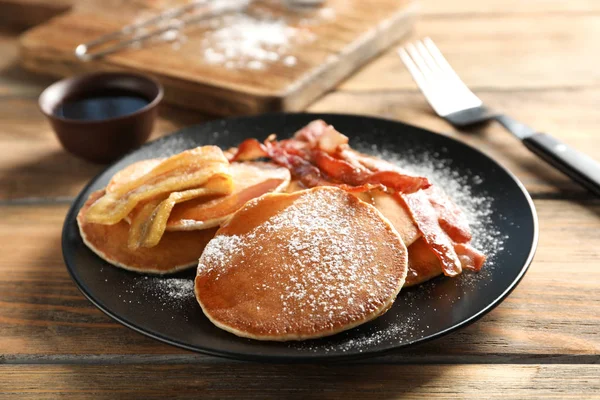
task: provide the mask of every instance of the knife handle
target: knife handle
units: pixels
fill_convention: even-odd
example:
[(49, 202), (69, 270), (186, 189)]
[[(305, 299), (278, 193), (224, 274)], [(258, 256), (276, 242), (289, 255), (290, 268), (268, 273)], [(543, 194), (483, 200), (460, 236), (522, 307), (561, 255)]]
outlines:
[(583, 153), (578, 151), (549, 135), (544, 133), (536, 133), (522, 140), (525, 146), (548, 163), (558, 169), (577, 182), (598, 196), (600, 196), (600, 163), (599, 163)]

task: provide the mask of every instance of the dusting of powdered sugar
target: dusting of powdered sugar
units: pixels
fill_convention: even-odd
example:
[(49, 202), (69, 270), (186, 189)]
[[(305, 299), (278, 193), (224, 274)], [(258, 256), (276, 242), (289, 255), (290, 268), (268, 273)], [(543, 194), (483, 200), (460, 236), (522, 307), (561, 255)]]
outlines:
[(143, 302), (155, 305), (156, 311), (163, 311), (166, 309), (171, 309), (182, 310), (190, 306), (190, 303), (195, 303), (194, 284), (194, 279), (176, 278), (170, 278), (146, 276), (141, 276), (134, 281), (131, 291), (139, 295), (137, 301), (140, 305)]
[[(198, 275), (213, 273), (216, 280), (231, 267), (233, 259), (247, 261), (258, 253), (276, 260), (267, 266), (272, 269), (267, 273), (274, 278), (266, 285), (261, 282), (256, 285), (256, 291), (266, 290), (280, 294), (281, 311), (271, 317), (276, 320), (296, 321), (300, 317), (326, 316), (330, 319), (360, 318), (381, 308), (384, 301), (397, 289), (398, 281), (395, 273), (377, 260), (377, 254), (382, 250), (380, 246), (373, 245), (373, 232), (383, 235), (387, 226), (373, 226), (368, 231), (356, 225), (360, 215), (368, 214), (370, 221), (380, 217), (374, 209), (339, 205), (347, 198), (345, 193), (331, 190), (308, 193), (296, 199), (294, 203), (243, 235), (217, 235), (207, 246), (199, 262)], [(402, 249), (395, 242), (383, 244), (390, 248), (392, 254), (402, 254)], [(286, 238), (285, 243), (270, 244), (276, 234)], [(276, 262), (279, 256), (286, 257), (294, 262)], [(255, 207), (255, 201), (245, 207)], [(255, 243), (264, 243), (261, 247)]]
[[(301, 55), (298, 51), (298, 46), (312, 43), (316, 40), (315, 27), (321, 24), (335, 19), (336, 13), (334, 9), (329, 7), (318, 8), (311, 13), (285, 12), (272, 12), (268, 7), (247, 12), (233, 13), (212, 21), (201, 42), (201, 51), (204, 61), (208, 64), (221, 66), (230, 70), (263, 70), (272, 65), (277, 65), (285, 67), (294, 67), (298, 62), (297, 57)], [(280, 7), (276, 2), (270, 1), (270, 7)]]

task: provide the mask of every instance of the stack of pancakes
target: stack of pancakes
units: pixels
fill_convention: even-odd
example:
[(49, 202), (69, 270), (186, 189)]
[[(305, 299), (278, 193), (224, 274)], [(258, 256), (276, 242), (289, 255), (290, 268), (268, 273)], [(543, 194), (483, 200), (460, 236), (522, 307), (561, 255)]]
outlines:
[(266, 193), (283, 191), (288, 187), (290, 175), (288, 170), (270, 163), (256, 162), (234, 163), (228, 164), (227, 173), (232, 182), (231, 191), (225, 195), (211, 194), (194, 198), (174, 205), (165, 222), (164, 232), (157, 244), (148, 247), (128, 245), (131, 229), (131, 219), (143, 208), (144, 203), (139, 204), (124, 218), (116, 223), (108, 224), (97, 223), (89, 221), (89, 209), (100, 199), (108, 193), (133, 182), (146, 175), (166, 161), (165, 159), (153, 159), (136, 162), (115, 175), (104, 190), (93, 193), (78, 213), (77, 219), (82, 239), (89, 248), (106, 261), (118, 267), (142, 273), (165, 274), (177, 272), (183, 269), (195, 267), (206, 245), (214, 236), (220, 224), (250, 199), (257, 197)]
[[(409, 207), (397, 190), (389, 190), (381, 182), (407, 187), (440, 211), (432, 216), (450, 233), (467, 264), (479, 262), (467, 246), (470, 236), (457, 206), (438, 193), (423, 191), (430, 186), (425, 178), (411, 176), (389, 168), (385, 162), (351, 151), (339, 133), (324, 130), (322, 121), (299, 131), (300, 140), (290, 140), (276, 148), (268, 142), (263, 145), (254, 140), (239, 146), (246, 162), (235, 161), (236, 149), (223, 153), (213, 146), (204, 146), (169, 158), (145, 160), (131, 165), (115, 175), (104, 190), (93, 193), (79, 212), (77, 220), (84, 243), (100, 257), (116, 266), (142, 273), (165, 274), (196, 266), (195, 294), (204, 313), (216, 326), (240, 336), (261, 340), (299, 340), (322, 337), (346, 330), (378, 317), (390, 308), (401, 288), (418, 284), (446, 272), (440, 260), (444, 260), (416, 220), (424, 220), (427, 214)], [(310, 144), (329, 175), (323, 175), (300, 156)], [(321, 143), (337, 150), (337, 158), (328, 155), (314, 138), (323, 137)], [(336, 165), (350, 165), (345, 172), (335, 171)], [(329, 184), (322, 176), (336, 177)], [(272, 158), (268, 161), (257, 161), (260, 157)]]

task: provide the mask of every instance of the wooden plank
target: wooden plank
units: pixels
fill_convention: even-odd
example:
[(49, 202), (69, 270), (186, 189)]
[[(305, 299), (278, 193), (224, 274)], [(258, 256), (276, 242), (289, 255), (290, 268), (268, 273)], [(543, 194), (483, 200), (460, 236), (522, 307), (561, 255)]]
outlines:
[(282, 60), (274, 62), (262, 62), (261, 67), (227, 68), (224, 64), (205, 61), (203, 43), (210, 28), (199, 26), (187, 30), (187, 40), (179, 48), (164, 42), (143, 45), (138, 49), (128, 49), (98, 60), (83, 62), (77, 59), (73, 53), (76, 46), (113, 31), (141, 16), (142, 9), (129, 14), (121, 7), (103, 8), (101, 13), (75, 9), (27, 32), (21, 39), (21, 57), (24, 66), (30, 70), (55, 76), (66, 76), (93, 70), (133, 70), (154, 75), (165, 85), (165, 100), (174, 104), (222, 115), (243, 114), (282, 110), (300, 110), (380, 52), (405, 35), (413, 24), (414, 8), (409, 0), (397, 1), (393, 0), (379, 1), (377, 8), (359, 0), (334, 0), (327, 3), (332, 17), (314, 19), (310, 27), (302, 22), (308, 17), (285, 11), (285, 7), (263, 4), (251, 4), (248, 14), (255, 14), (266, 6), (272, 18), (284, 18), (302, 34), (310, 34), (312, 39), (291, 41), (283, 57), (292, 56), (297, 60), (293, 65)]
[(566, 399), (577, 398), (600, 399), (600, 365), (470, 365), (464, 366), (442, 365), (355, 365), (349, 366), (246, 364), (235, 363), (218, 367), (198, 365), (189, 366), (173, 365), (150, 366), (144, 365), (107, 366), (97, 365), (48, 365), (0, 366), (0, 393), (4, 392), (8, 398), (33, 399), (53, 397), (86, 399), (115, 398), (164, 398), (167, 394), (178, 398), (229, 399), (273, 398), (298, 399), (314, 398), (325, 399), (391, 399), (408, 397), (416, 399), (442, 398), (447, 399)]
[[(419, 362), (537, 362), (551, 360), (563, 362), (600, 362), (600, 295), (596, 283), (600, 281), (600, 211), (600, 204), (597, 200), (584, 202), (539, 200), (537, 204), (541, 233), (539, 248), (534, 263), (522, 282), (505, 302), (475, 324), (447, 337), (389, 356), (386, 361)], [(40, 206), (0, 206), (0, 254), (4, 254), (0, 261), (0, 333), (0, 353), (6, 362), (116, 362), (158, 362), (164, 354), (182, 362), (195, 362), (208, 359), (155, 342), (113, 322), (84, 299), (68, 276), (61, 257), (60, 238), (63, 219), (67, 209), (65, 205)]]
[[(595, 87), (600, 81), (600, 70), (596, 67), (596, 42), (594, 38), (600, 36), (600, 16), (585, 13), (580, 15), (566, 14), (552, 14), (533, 17), (526, 15), (483, 15), (476, 18), (442, 18), (421, 16), (410, 39), (414, 39), (428, 36), (432, 38), (467, 85), (478, 92), (486, 89), (509, 90)], [(339, 87), (344, 90), (369, 91), (415, 90), (416, 86), (393, 48), (360, 70)], [(487, 2), (480, 2), (484, 8)], [(447, 2), (449, 7), (455, 2)]]

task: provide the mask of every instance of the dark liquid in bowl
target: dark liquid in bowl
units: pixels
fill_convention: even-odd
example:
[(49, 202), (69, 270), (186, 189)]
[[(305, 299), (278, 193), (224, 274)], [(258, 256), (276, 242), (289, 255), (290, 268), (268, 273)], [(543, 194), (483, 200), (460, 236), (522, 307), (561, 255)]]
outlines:
[(148, 99), (136, 93), (128, 92), (112, 92), (110, 93), (96, 94), (79, 98), (66, 100), (55, 109), (54, 114), (59, 117), (75, 120), (101, 120), (119, 117), (134, 113), (150, 103)]

